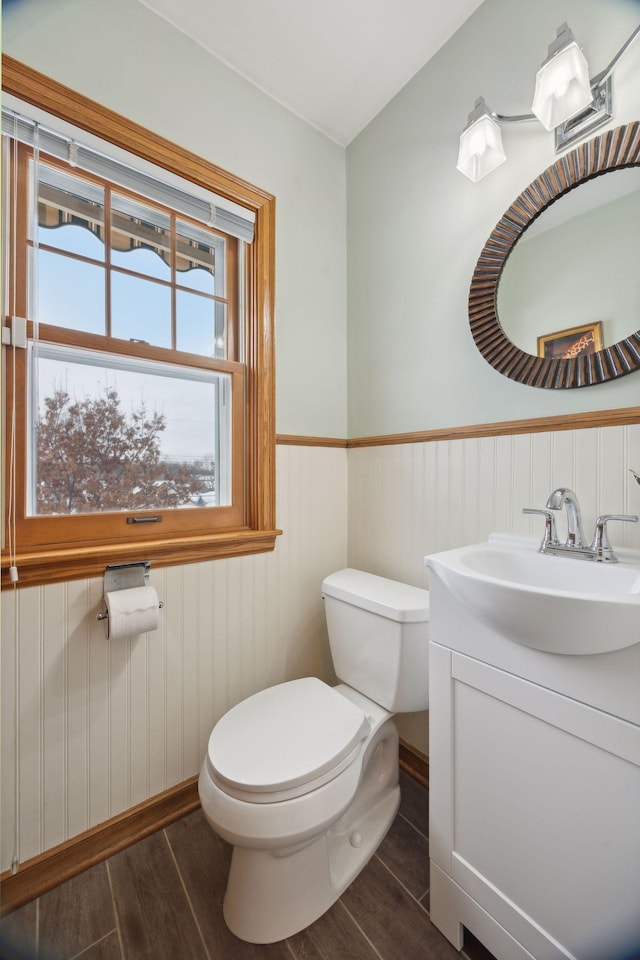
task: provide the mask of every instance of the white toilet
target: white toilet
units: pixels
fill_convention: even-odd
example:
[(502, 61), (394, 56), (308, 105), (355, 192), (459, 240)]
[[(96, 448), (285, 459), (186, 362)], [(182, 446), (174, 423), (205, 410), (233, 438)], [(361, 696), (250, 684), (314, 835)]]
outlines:
[(231, 709), (214, 727), (198, 781), (203, 812), (213, 829), (234, 847), (223, 908), (226, 924), (240, 939), (256, 943), (270, 943), (292, 935), (315, 921), (331, 906), (362, 869), (383, 839), (397, 812), (400, 796), (398, 781), (398, 734), (391, 715), (428, 708), (428, 640), (429, 592), (349, 568), (327, 576), (322, 586), (331, 649), (336, 675), (344, 682), (333, 688), (313, 677), (283, 683), (259, 692)]

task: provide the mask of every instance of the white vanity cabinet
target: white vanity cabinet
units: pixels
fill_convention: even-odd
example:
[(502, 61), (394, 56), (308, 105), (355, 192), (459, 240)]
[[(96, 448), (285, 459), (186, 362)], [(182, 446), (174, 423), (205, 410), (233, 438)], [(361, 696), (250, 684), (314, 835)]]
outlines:
[(524, 647), (500, 635), (451, 594), (433, 567), (431, 571), (430, 716), (430, 809), (431, 919), (459, 950), (465, 925), (500, 960), (575, 958), (579, 960), (627, 960), (640, 948), (640, 643), (600, 655), (566, 656)]

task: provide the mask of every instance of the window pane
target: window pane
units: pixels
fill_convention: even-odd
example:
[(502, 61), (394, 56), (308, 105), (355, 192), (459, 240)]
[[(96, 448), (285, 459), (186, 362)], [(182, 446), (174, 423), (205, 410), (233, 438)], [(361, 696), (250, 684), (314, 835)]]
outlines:
[(179, 285), (208, 294), (224, 296), (224, 240), (193, 225), (178, 221), (177, 230), (176, 281)]
[(51, 324), (75, 330), (103, 335), (105, 331), (105, 268), (44, 250), (39, 250), (37, 271), (38, 291), (37, 316), (39, 322)]
[(62, 251), (66, 251), (103, 262), (105, 258), (103, 241), (87, 228), (73, 223), (52, 227), (39, 226), (38, 237), (39, 243), (46, 244)]
[[(30, 484), (31, 514), (44, 515), (213, 506), (225, 498), (218, 491), (228, 489), (229, 453), (219, 455), (220, 437), (228, 434), (229, 405), (221, 406), (219, 400), (225, 375), (136, 360), (40, 345), (37, 352), (38, 412), (30, 448), (35, 455)], [(218, 484), (216, 464), (221, 458), (226, 466)]]
[(177, 311), (177, 349), (182, 351), (210, 357), (224, 358), (226, 354), (225, 329), (226, 310), (225, 305), (204, 297), (178, 290), (176, 295)]
[(114, 265), (160, 279), (170, 281), (171, 277), (171, 218), (161, 211), (145, 206), (127, 198), (112, 195), (112, 205), (111, 260)]
[(157, 346), (171, 348), (171, 293), (170, 288), (158, 283), (130, 276), (113, 271), (111, 275), (111, 336), (127, 340), (138, 340)]
[[(98, 186), (68, 175), (56, 169), (40, 164), (38, 168), (38, 241), (53, 247), (101, 261), (105, 260), (104, 241), (104, 190)], [(31, 161), (30, 170), (34, 169)]]

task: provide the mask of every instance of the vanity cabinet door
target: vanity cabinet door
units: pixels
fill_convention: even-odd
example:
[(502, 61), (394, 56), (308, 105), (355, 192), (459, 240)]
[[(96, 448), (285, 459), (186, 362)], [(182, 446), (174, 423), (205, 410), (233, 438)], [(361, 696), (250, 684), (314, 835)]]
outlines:
[[(431, 858), (435, 864), (536, 958), (614, 959), (640, 943), (640, 727), (461, 654), (432, 643), (430, 716)], [(431, 916), (438, 926), (438, 897)]]

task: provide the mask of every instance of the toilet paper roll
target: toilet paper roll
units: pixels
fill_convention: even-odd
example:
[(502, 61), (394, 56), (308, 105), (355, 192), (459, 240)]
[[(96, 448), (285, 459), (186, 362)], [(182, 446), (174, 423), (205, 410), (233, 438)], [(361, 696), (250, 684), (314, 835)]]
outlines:
[(145, 586), (106, 592), (105, 599), (108, 615), (109, 630), (108, 634), (109, 639), (116, 640), (123, 637), (136, 635), (157, 629), (159, 620), (159, 600), (155, 589), (150, 586)]

